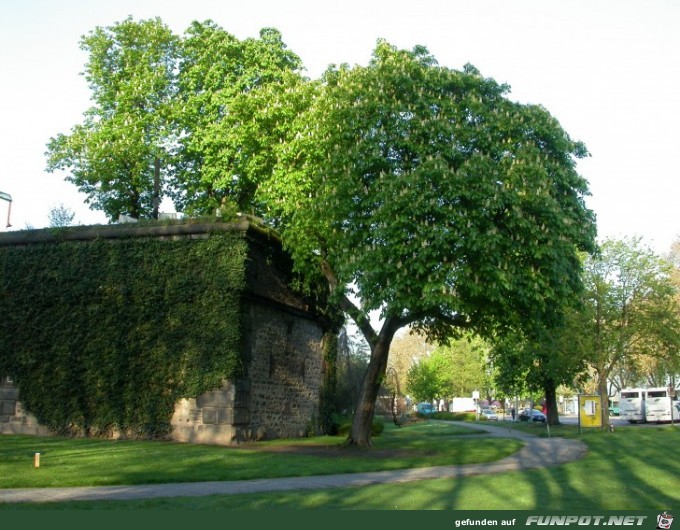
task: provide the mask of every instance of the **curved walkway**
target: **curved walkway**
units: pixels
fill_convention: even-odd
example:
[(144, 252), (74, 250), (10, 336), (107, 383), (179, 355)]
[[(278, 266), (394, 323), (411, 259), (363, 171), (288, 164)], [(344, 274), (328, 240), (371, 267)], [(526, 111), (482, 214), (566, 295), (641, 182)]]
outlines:
[[(503, 427), (477, 423), (474, 428), (486, 431), (490, 436), (521, 438), (524, 442), (524, 447), (512, 455), (495, 462), (454, 466), (443, 466), (348, 474), (233, 481), (87, 487), (0, 489), (0, 503), (36, 502), (57, 502), (77, 500), (120, 500), (169, 497), (185, 497), (215, 495), (224, 495), (291, 490), (310, 490), (367, 485), (390, 482), (406, 482), (419, 480), (445, 478), (458, 478), (472, 475), (496, 473), (560, 465), (584, 457), (587, 450), (586, 444), (578, 440), (559, 438), (538, 438), (533, 435)], [(466, 426), (471, 425), (461, 422), (453, 422)]]

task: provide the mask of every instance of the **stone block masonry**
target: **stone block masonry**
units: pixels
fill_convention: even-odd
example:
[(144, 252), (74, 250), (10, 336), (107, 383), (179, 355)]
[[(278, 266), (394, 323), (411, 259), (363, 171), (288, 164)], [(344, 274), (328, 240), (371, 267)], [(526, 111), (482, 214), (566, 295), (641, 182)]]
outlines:
[(237, 381), (224, 383), (222, 388), (208, 392), (195, 399), (183, 399), (176, 405), (172, 423), (172, 438), (178, 441), (231, 444), (240, 442), (279, 438), (294, 438), (314, 434), (319, 413), (319, 396), (322, 378), (322, 348), (323, 330), (311, 319), (284, 313), (280, 309), (261, 302), (249, 302), (244, 309), (243, 326), (248, 332), (244, 337), (242, 356), (244, 363), (244, 376)]
[(18, 434), (41, 435), (49, 435), (49, 430), (45, 427), (40, 425), (35, 417), (26, 411), (19, 400), (19, 393), (18, 389), (10, 377), (4, 376), (0, 378), (0, 434)]

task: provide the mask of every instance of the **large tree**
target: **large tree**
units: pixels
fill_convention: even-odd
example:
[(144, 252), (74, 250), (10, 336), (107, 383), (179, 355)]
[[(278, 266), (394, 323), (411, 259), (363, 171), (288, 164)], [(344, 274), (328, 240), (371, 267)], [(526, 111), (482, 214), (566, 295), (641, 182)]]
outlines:
[[(384, 380), (390, 345), (396, 331), (408, 324), (443, 340), (462, 328), (489, 334), (494, 330), (549, 318), (553, 307), (580, 289), (578, 250), (592, 251), (595, 231), (594, 215), (583, 205), (588, 183), (576, 172), (575, 159), (587, 155), (584, 145), (573, 141), (543, 107), (516, 103), (507, 98), (508, 87), (486, 78), (469, 65), (462, 72), (439, 66), (422, 46), (407, 52), (380, 41), (368, 66), (329, 68), (320, 84), (302, 88), (312, 95), (305, 111), (291, 114), (288, 132), (276, 148), (271, 178), (262, 180), (258, 192), (266, 209), (263, 215), (277, 224), (299, 267), (324, 271), (334, 300), (355, 321), (370, 346), (371, 354), (348, 443), (370, 446), (371, 425), (380, 384)], [(255, 120), (263, 120), (273, 108), (284, 109), (295, 91), (289, 87), (271, 100)], [(379, 310), (382, 316), (379, 330), (370, 323), (369, 312)]]
[(48, 171), (67, 170), (66, 180), (74, 183), (84, 195), (91, 208), (103, 211), (111, 221), (123, 214), (136, 218), (157, 218), (159, 206), (165, 192), (165, 183), (175, 142), (172, 125), (172, 100), (176, 93), (176, 74), (178, 55), (178, 39), (159, 18), (136, 22), (129, 18), (110, 27), (98, 27), (81, 39), (81, 48), (90, 54), (84, 74), (92, 93), (93, 106), (85, 112), (83, 123), (73, 127), (70, 134), (59, 134), (48, 142)]

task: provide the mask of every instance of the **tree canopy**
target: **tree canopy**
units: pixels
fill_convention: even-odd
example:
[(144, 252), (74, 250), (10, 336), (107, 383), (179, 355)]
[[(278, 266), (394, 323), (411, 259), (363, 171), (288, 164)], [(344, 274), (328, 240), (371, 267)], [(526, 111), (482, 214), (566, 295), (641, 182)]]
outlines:
[(67, 170), (66, 180), (77, 186), (93, 209), (101, 210), (113, 221), (123, 214), (138, 218), (156, 217), (165, 189), (164, 182), (170, 169), (169, 160), (173, 146), (171, 103), (176, 93), (176, 69), (179, 41), (159, 19), (136, 22), (129, 18), (109, 28), (98, 27), (81, 39), (81, 48), (90, 54), (84, 74), (92, 93), (93, 106), (85, 112), (83, 123), (75, 126), (69, 135), (59, 134), (48, 142), (48, 171)]
[(488, 345), (478, 337), (466, 337), (453, 341), (447, 345), (440, 345), (427, 357), (412, 366), (408, 374), (408, 390), (419, 401), (430, 401), (434, 399), (446, 399), (469, 396), (476, 390), (490, 397), (490, 366), (488, 362)]
[(489, 323), (515, 316), (544, 313), (550, 300), (573, 290), (579, 284), (577, 248), (593, 249), (594, 219), (582, 202), (588, 185), (576, 172), (574, 158), (586, 155), (584, 146), (570, 140), (553, 117), (541, 107), (514, 103), (505, 97), (508, 88), (482, 76), (469, 65), (462, 73), (438, 66), (422, 47), (407, 53), (380, 42), (368, 67), (330, 69), (294, 139), (282, 146), (278, 164), (264, 191), (269, 212), (281, 220), (282, 231), (299, 262), (325, 263), (328, 273), (340, 288), (355, 285), (364, 313), (381, 308), (383, 316), (404, 319), (434, 327), (429, 317), (443, 317), (438, 323), (460, 322), (460, 315), (470, 315)]
[(187, 31), (182, 42), (178, 73), (178, 98), (175, 105), (175, 118), (180, 132), (176, 171), (171, 182), (171, 196), (179, 210), (192, 214), (213, 214), (216, 209), (228, 205), (250, 213), (258, 213), (259, 207), (253, 203), (258, 184), (254, 176), (271, 173), (271, 144), (278, 141), (276, 125), (270, 120), (260, 127), (252, 121), (244, 123), (232, 117), (234, 105), (242, 105), (236, 114), (240, 116), (247, 112), (247, 102), (256, 97), (246, 97), (252, 90), (281, 83), (288, 74), (295, 79), (302, 79), (300, 72), (302, 65), (300, 59), (286, 47), (278, 30), (271, 28), (261, 29), (259, 40), (250, 38), (239, 40), (212, 22), (208, 21), (203, 23), (194, 22)]
[(232, 100), (247, 91), (280, 80), (285, 72), (296, 72), (301, 66), (299, 58), (287, 49), (277, 29), (265, 28), (260, 33), (260, 38), (239, 40), (211, 21), (193, 22), (182, 37), (175, 35), (159, 18), (137, 21), (130, 17), (109, 27), (98, 27), (81, 39), (81, 48), (89, 54), (84, 73), (92, 94), (93, 106), (85, 112), (83, 122), (73, 127), (70, 134), (59, 134), (49, 141), (46, 154), (48, 171), (65, 170), (67, 179), (85, 194), (90, 207), (102, 211), (114, 222), (122, 214), (137, 218), (157, 218), (162, 197), (170, 197), (181, 212), (212, 215), (219, 206), (228, 203), (248, 211), (256, 185), (248, 180), (240, 166), (259, 163), (242, 159), (242, 147), (229, 139), (231, 124), (224, 126)]

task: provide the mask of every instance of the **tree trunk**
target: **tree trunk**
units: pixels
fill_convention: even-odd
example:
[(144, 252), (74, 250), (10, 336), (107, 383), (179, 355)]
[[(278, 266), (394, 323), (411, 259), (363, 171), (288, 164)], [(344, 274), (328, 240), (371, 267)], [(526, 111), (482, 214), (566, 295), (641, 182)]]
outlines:
[(607, 382), (607, 375), (605, 371), (602, 371), (598, 371), (599, 378), (598, 383), (598, 391), (600, 395), (602, 409), (601, 413), (602, 417), (602, 428), (608, 428), (609, 422), (609, 396)]
[(157, 156), (154, 161), (154, 177), (152, 207), (153, 207), (152, 216), (153, 219), (159, 219), (160, 195), (160, 160)]
[(381, 384), (385, 377), (390, 346), (396, 329), (395, 324), (388, 319), (385, 323), (377, 340), (371, 349), (371, 357), (364, 378), (358, 403), (354, 413), (351, 430), (348, 437), (347, 444), (365, 447), (371, 447), (372, 424), (375, 412), (375, 407)]
[(546, 402), (547, 414), (547, 421), (549, 425), (559, 425), (559, 417), (557, 405), (556, 387), (553, 381), (547, 379), (544, 385), (544, 389)]

